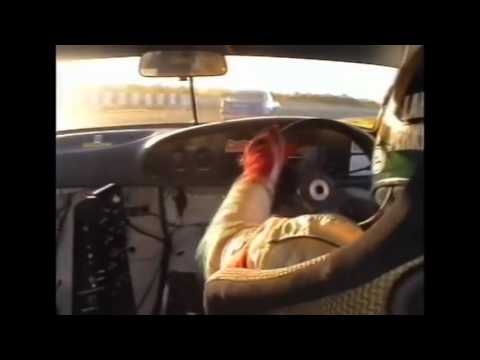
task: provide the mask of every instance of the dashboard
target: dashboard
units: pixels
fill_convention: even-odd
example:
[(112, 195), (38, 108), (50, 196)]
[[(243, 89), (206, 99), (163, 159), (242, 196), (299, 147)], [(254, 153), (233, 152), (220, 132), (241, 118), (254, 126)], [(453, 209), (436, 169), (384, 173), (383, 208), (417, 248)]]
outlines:
[[(159, 136), (150, 140), (145, 146), (144, 172), (161, 184), (181, 186), (210, 186), (231, 184), (240, 173), (240, 156), (247, 142), (260, 132), (275, 124), (281, 127), (293, 122), (289, 119), (260, 119), (262, 120), (236, 121), (185, 129), (166, 136)], [(321, 148), (327, 160), (325, 166), (328, 173), (334, 176), (348, 173), (354, 165), (351, 160), (352, 151), (357, 155), (364, 155), (362, 161), (358, 162), (358, 166), (369, 167), (368, 158), (349, 137), (339, 132), (327, 129), (298, 129), (294, 135), (294, 141), (299, 147), (299, 156), (292, 157), (289, 162), (290, 167), (294, 167), (313, 149)]]
[[(223, 186), (231, 184), (240, 173), (239, 157), (247, 141), (260, 132), (275, 124), (281, 127), (290, 124), (300, 118), (267, 118), (235, 120), (222, 123), (208, 124), (184, 128), (169, 127), (154, 129), (144, 129), (114, 130), (57, 135), (56, 158), (56, 175), (57, 187), (97, 186), (112, 182), (125, 186), (133, 185), (180, 186)], [(327, 171), (332, 174), (348, 173), (353, 168), (369, 167), (369, 159), (351, 139), (340, 133), (326, 129), (320, 130), (300, 130), (295, 133), (295, 142), (301, 145), (301, 149), (307, 152), (310, 147), (321, 146), (328, 158)], [(292, 167), (302, 159), (296, 158), (289, 162)], [(369, 171), (365, 170), (357, 175), (369, 175)], [(356, 155), (358, 160), (352, 160)]]

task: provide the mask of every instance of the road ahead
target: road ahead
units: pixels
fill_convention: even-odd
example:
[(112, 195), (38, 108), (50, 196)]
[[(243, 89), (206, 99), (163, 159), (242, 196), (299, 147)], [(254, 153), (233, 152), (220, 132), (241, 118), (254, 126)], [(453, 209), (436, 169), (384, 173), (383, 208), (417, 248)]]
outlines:
[[(192, 110), (188, 107), (182, 108), (170, 108), (150, 110), (146, 109), (101, 111), (93, 112), (71, 111), (69, 115), (58, 116), (57, 121), (57, 130), (61, 130), (115, 126), (167, 123), (188, 123), (193, 122)], [(342, 106), (327, 104), (303, 103), (298, 103), (289, 102), (273, 115), (286, 116), (313, 116), (322, 118), (337, 119), (348, 117), (364, 116), (366, 117), (375, 116), (379, 110), (362, 106)], [(219, 104), (204, 106), (201, 102), (198, 107), (198, 115), (201, 122), (214, 122), (223, 121)]]

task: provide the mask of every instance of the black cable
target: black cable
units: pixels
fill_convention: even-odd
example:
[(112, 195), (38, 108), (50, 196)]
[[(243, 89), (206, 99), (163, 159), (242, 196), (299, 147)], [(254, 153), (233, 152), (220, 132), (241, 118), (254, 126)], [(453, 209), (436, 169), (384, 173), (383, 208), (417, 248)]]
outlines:
[[(142, 296), (136, 308), (137, 313), (143, 305), (151, 291), (158, 276), (161, 274), (158, 284), (158, 294), (157, 299), (154, 305), (152, 313), (154, 314), (158, 313), (158, 309), (161, 304), (161, 300), (162, 296), (166, 281), (168, 268), (168, 261), (170, 257), (172, 248), (170, 236), (167, 228), (168, 224), (165, 216), (151, 212), (146, 212), (145, 215), (158, 217), (162, 227), (164, 238), (154, 235), (143, 230), (135, 225), (127, 218), (126, 222), (129, 227), (141, 234), (152, 238), (162, 243), (164, 246), (162, 250), (162, 254), (161, 259), (149, 284), (145, 292)], [(162, 214), (165, 214), (166, 209), (165, 209), (163, 200), (163, 189), (159, 188), (159, 205), (162, 209)]]
[(165, 239), (164, 247), (162, 257), (160, 262), (161, 272), (161, 276), (158, 283), (158, 287), (157, 298), (154, 305), (153, 309), (152, 314), (158, 314), (161, 307), (164, 292), (167, 280), (168, 273), (169, 261), (171, 255), (172, 249), (172, 244), (171, 237), (168, 230), (168, 223), (166, 217), (166, 209), (165, 204), (164, 193), (163, 188), (159, 187), (159, 194), (158, 202), (160, 210), (160, 214), (159, 217)]
[(161, 262), (159, 262), (154, 272), (154, 274), (141, 298), (136, 307), (136, 312), (137, 312), (141, 309), (145, 302), (148, 296), (153, 288), (153, 285), (159, 274), (160, 274)]
[[(160, 270), (162, 266), (162, 262), (159, 262), (154, 272), (154, 274), (147, 287), (144, 293), (140, 299), (136, 307), (136, 312), (138, 312), (143, 306), (145, 302), (153, 288), (153, 286), (157, 278), (160, 273)], [(152, 238), (160, 242), (165, 245), (166, 244), (166, 240), (155, 235), (149, 233), (141, 229), (132, 223), (127, 219), (127, 226), (128, 226), (137, 232), (141, 234)], [(131, 260), (136, 262), (136, 259)], [(153, 259), (157, 256), (150, 258)], [(159, 282), (159, 286), (161, 285)]]
[(162, 238), (155, 235), (149, 233), (141, 229), (135, 225), (133, 224), (127, 219), (127, 226), (128, 226), (137, 232), (141, 234), (152, 238), (164, 244), (165, 244), (166, 240), (165, 238)]
[[(382, 203), (376, 213), (369, 218), (361, 222), (358, 222), (357, 225), (363, 228), (367, 228), (366, 227), (374, 222), (382, 216), (384, 212), (386, 206), (391, 198), (393, 194), (393, 187), (389, 187), (387, 191), (388, 191)], [(375, 195), (379, 188), (378, 188), (374, 190), (373, 196), (376, 196)]]
[[(146, 289), (144, 293), (141, 297), (136, 307), (136, 312), (138, 312), (143, 306), (150, 293), (157, 278), (160, 272), (162, 262), (160, 262), (155, 270), (152, 278), (148, 284)], [(156, 240), (160, 242), (165, 245), (165, 239), (147, 232), (133, 224), (127, 219), (126, 224), (131, 228), (137, 232), (143, 235), (147, 236)], [(157, 257), (155, 256), (147, 259), (151, 260)], [(132, 261), (139, 261), (140, 259), (132, 259)]]
[(169, 232), (168, 227), (179, 228), (186, 226), (194, 226), (205, 227), (209, 225), (208, 223), (176, 224), (168, 222), (166, 218), (166, 212), (163, 189), (159, 188), (159, 206), (161, 209), (161, 213), (159, 214), (149, 211), (142, 214), (142, 215), (155, 217), (159, 219), (163, 230), (164, 238), (161, 238), (145, 231), (132, 224), (128, 219), (127, 221), (127, 225), (139, 233), (157, 240), (163, 244), (164, 246), (161, 259), (153, 277), (146, 291), (142, 297), (137, 307), (137, 311), (141, 308), (151, 290), (156, 279), (161, 274), (158, 285), (158, 295), (153, 310), (153, 314), (157, 314), (161, 306), (164, 291), (167, 279), (168, 266), (172, 248), (171, 239), (171, 235)]

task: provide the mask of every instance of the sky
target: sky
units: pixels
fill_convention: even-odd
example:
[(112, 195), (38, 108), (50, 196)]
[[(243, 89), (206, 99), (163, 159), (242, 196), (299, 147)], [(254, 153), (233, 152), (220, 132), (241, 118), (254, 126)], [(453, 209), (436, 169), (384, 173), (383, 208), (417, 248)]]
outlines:
[[(221, 77), (204, 77), (195, 79), (195, 87), (205, 89), (212, 88), (234, 90), (261, 90), (287, 94), (295, 92), (317, 94), (346, 95), (358, 99), (364, 99), (381, 102), (396, 74), (397, 69), (382, 66), (340, 62), (284, 58), (234, 56), (226, 56), (228, 72)], [(57, 92), (60, 97), (67, 96), (79, 86), (116, 85), (138, 84), (143, 85), (186, 86), (187, 84), (175, 78), (146, 78), (140, 76), (138, 71), (139, 57), (134, 57), (127, 58), (82, 60), (63, 62), (57, 62)]]

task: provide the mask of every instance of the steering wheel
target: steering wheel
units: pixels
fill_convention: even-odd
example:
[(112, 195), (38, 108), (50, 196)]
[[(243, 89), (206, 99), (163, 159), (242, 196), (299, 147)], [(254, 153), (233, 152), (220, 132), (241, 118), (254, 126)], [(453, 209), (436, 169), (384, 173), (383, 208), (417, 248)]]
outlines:
[[(278, 185), (274, 208), (278, 208), (280, 204), (287, 204), (298, 210), (299, 213), (312, 213), (333, 212), (342, 214), (358, 222), (375, 213), (378, 207), (371, 197), (369, 191), (372, 180), (371, 175), (365, 176), (352, 176), (352, 174), (362, 169), (351, 171), (347, 170), (345, 174), (331, 174), (324, 166), (329, 162), (327, 150), (321, 144), (317, 144), (310, 152), (303, 154), (299, 163), (293, 166), (289, 160), (286, 165)], [(327, 130), (336, 132), (349, 138), (358, 146), (371, 163), (374, 144), (374, 140), (372, 136), (350, 125), (334, 120), (314, 118), (300, 120), (286, 126), (280, 130), (288, 144), (298, 144), (298, 134), (310, 130)], [(360, 196), (355, 194), (355, 189), (359, 190)]]

